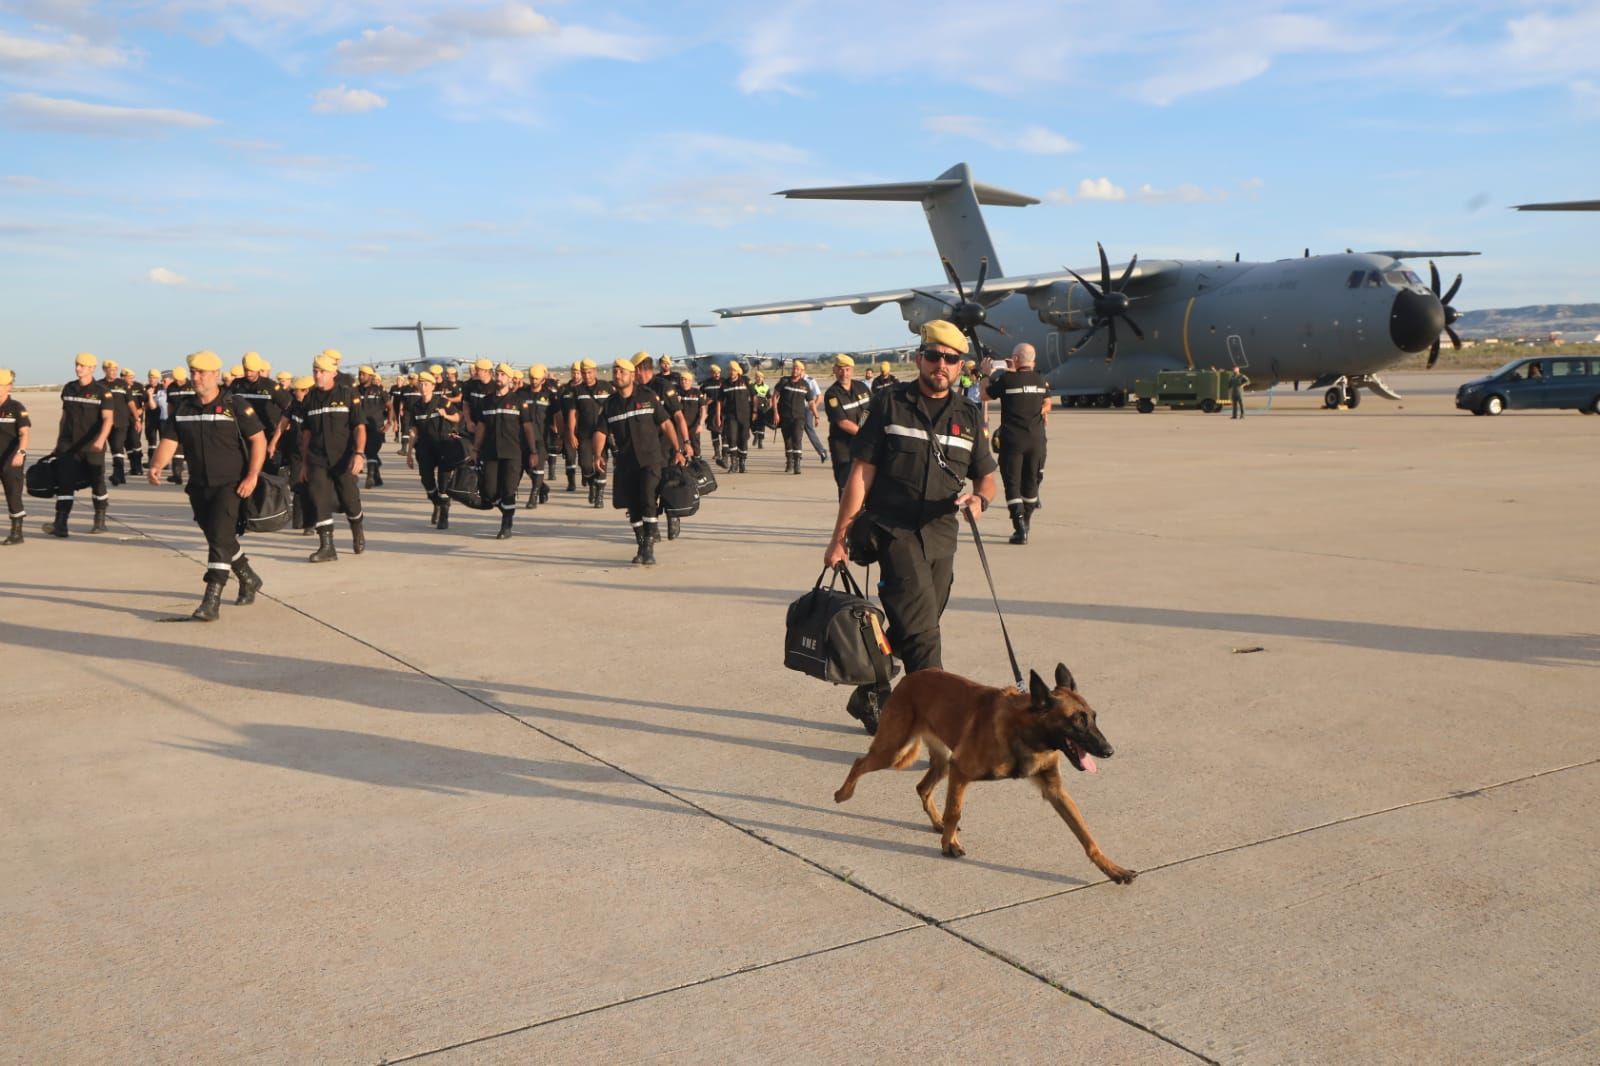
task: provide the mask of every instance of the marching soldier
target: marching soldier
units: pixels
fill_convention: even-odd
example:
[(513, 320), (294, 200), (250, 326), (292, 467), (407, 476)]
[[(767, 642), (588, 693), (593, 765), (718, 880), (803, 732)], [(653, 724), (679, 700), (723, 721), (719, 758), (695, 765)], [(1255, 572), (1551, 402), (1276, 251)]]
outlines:
[(751, 397), (751, 438), (755, 448), (759, 450), (764, 448), (765, 431), (772, 418), (770, 391), (762, 371), (755, 370), (749, 382)]
[(187, 490), (194, 520), (206, 537), (208, 552), (204, 598), (191, 617), (208, 623), (218, 619), (222, 592), (231, 570), (239, 583), (236, 605), (251, 605), (263, 582), (253, 570), (238, 540), (240, 503), (252, 495), (267, 455), (266, 434), (252, 404), (238, 396), (223, 395), (219, 386), (221, 362), (214, 352), (202, 351), (188, 357), (196, 394), (178, 406), (162, 432), (163, 439), (153, 459), (148, 477), (152, 484), (160, 484), (160, 471), (178, 450), (180, 438), (192, 469)]
[(31, 421), (26, 407), (11, 396), (14, 374), (10, 369), (0, 369), (0, 483), (3, 487), (10, 521), (9, 534), (2, 544), (8, 546), (23, 543), (23, 525), (26, 514), (24, 499), (24, 466), (31, 429)]
[(121, 375), (119, 365), (113, 360), (107, 359), (101, 364), (104, 374), (101, 384), (111, 396), (113, 416), (113, 429), (107, 445), (112, 461), (112, 469), (108, 481), (113, 486), (125, 484), (128, 458), (126, 451), (126, 438), (134, 420), (132, 395)]
[(724, 465), (722, 437), (722, 388), (724, 383), (720, 366), (713, 362), (708, 377), (700, 383), (704, 409), (706, 414), (705, 423), (713, 444), (713, 459), (720, 465)]
[[(868, 418), (852, 444), (852, 469), (841, 498), (834, 529), (824, 557), (825, 567), (834, 568), (846, 559), (845, 536), (855, 521), (869, 524), (850, 536), (873, 539), (882, 573), (878, 592), (890, 625), (890, 638), (908, 673), (942, 666), (940, 618), (949, 599), (958, 529), (956, 514), (963, 509), (977, 518), (993, 500), (995, 463), (981, 430), (978, 407), (952, 391), (952, 383), (969, 348), (967, 337), (949, 321), (937, 320), (922, 326), (916, 380), (880, 390), (872, 399)], [(887, 689), (869, 685), (856, 688), (846, 709), (873, 734)]]
[[(649, 388), (656, 394), (658, 400), (667, 410), (672, 419), (680, 441), (687, 440), (687, 422), (683, 412), (678, 380), (665, 369), (657, 374), (652, 358), (645, 352), (635, 353), (636, 383)], [(664, 355), (661, 360), (666, 363), (667, 359)]]
[(671, 419), (651, 389), (638, 387), (632, 360), (616, 359), (613, 370), (613, 387), (604, 404), (602, 426), (594, 432), (590, 446), (598, 457), (597, 468), (604, 475), (604, 450), (609, 439), (616, 465), (613, 493), (613, 508), (626, 510), (639, 547), (631, 562), (637, 565), (655, 565), (653, 530), (657, 522), (657, 503), (667, 455), (671, 455), (673, 464), (682, 465), (683, 453)]
[(249, 404), (260, 422), (269, 442), (275, 439), (278, 424), (282, 417), (282, 410), (276, 401), (270, 375), (271, 365), (254, 351), (245, 353), (240, 365), (241, 375), (235, 382), (231, 392), (233, 396)]
[(604, 448), (604, 407), (611, 394), (611, 386), (597, 380), (596, 365), (592, 359), (583, 359), (580, 364), (582, 379), (570, 392), (566, 414), (568, 425), (568, 445), (578, 453), (581, 473), (589, 494), (588, 498), (590, 505), (597, 508), (603, 507), (606, 478), (603, 451), (596, 451), (596, 441)]
[(278, 373), (275, 378), (273, 387), (270, 391), (271, 399), (281, 413), (286, 415), (293, 400), (292, 393), (295, 376), (292, 372), (285, 370)]
[(865, 419), (871, 396), (869, 386), (853, 379), (855, 361), (849, 355), (841, 353), (834, 358), (835, 383), (829, 387), (824, 396), (824, 407), (829, 425), (828, 443), (836, 486), (841, 497), (851, 468), (851, 445)]
[(299, 479), (306, 485), (319, 547), (309, 558), (312, 563), (337, 560), (333, 537), (333, 516), (336, 506), (346, 514), (352, 535), (353, 552), (360, 555), (365, 549), (362, 503), (356, 477), (363, 471), (366, 427), (355, 390), (338, 384), (338, 362), (326, 351), (313, 361), (314, 388), (309, 391), (302, 405), (304, 409), (299, 442), (300, 466)]
[(1012, 351), (1012, 369), (995, 369), (991, 373), (987, 396), (1001, 400), (1001, 425), (999, 430), (1000, 470), (1013, 530), (1009, 543), (1020, 545), (1027, 543), (1032, 514), (1039, 504), (1040, 472), (1046, 457), (1046, 420), (1051, 404), (1046, 380), (1034, 369), (1036, 354), (1032, 344), (1020, 343)]
[(508, 364), (502, 363), (495, 369), (495, 391), (485, 394), (475, 421), (473, 451), (475, 458), (481, 462), (480, 491), (484, 501), (496, 500), (502, 518), (496, 539), (509, 539), (517, 504), (516, 495), (527, 453), (538, 454), (538, 443), (533, 439), (533, 402), (525, 396), (512, 394), (514, 371)]
[(878, 364), (878, 374), (870, 381), (870, 386), (875, 396), (881, 390), (897, 383), (897, 379), (893, 376), (891, 363), (885, 361)]
[(146, 400), (144, 386), (137, 381), (131, 368), (122, 368), (120, 372), (121, 384), (128, 394), (130, 417), (122, 432), (120, 449), (128, 461), (128, 475), (140, 477), (143, 473), (143, 458), (140, 442), (143, 431), (143, 416)]
[[(174, 407), (179, 403), (194, 397), (194, 391), (186, 365), (180, 365), (171, 370), (172, 383), (166, 388), (166, 409), (163, 415), (163, 429), (170, 418)], [(180, 440), (179, 449), (172, 461), (172, 473), (168, 480), (172, 484), (183, 484), (186, 462)]]
[(705, 416), (704, 395), (696, 383), (692, 371), (686, 369), (678, 373), (679, 385), (678, 395), (685, 424), (685, 451), (695, 458), (702, 458), (701, 434)]
[(528, 368), (528, 384), (523, 391), (531, 405), (532, 423), (532, 438), (537, 446), (531, 448), (527, 457), (527, 467), (531, 481), (530, 494), (525, 507), (531, 510), (548, 499), (549, 489), (546, 480), (547, 470), (553, 474), (554, 462), (550, 449), (550, 430), (553, 420), (555, 390), (547, 368), (543, 364), (535, 363)]
[(806, 379), (805, 365), (800, 359), (793, 359), (789, 376), (780, 382), (774, 391), (773, 422), (781, 431), (786, 457), (785, 473), (800, 474), (806, 416), (811, 400), (810, 386)]
[(750, 437), (753, 398), (748, 381), (744, 378), (741, 363), (732, 360), (729, 364), (729, 376), (722, 384), (718, 394), (723, 436), (723, 447), (729, 472), (746, 473), (747, 453)]
[(371, 366), (361, 366), (359, 370), (359, 384), (357, 390), (361, 406), (361, 414), (366, 430), (364, 449), (365, 463), (365, 488), (382, 487), (380, 450), (384, 442), (387, 425), (387, 397), (380, 378)]
[(575, 403), (575, 391), (582, 383), (581, 361), (572, 363), (570, 380), (560, 387), (556, 395), (555, 419), (560, 449), (564, 456), (568, 492), (575, 492), (578, 469), (578, 449), (576, 444), (569, 444), (569, 437), (575, 440), (576, 429), (570, 422)]
[(159, 445), (162, 416), (161, 412), (166, 402), (165, 391), (167, 381), (159, 370), (152, 369), (148, 372), (144, 390), (144, 406), (141, 423), (146, 461), (153, 458), (156, 449)]
[(281, 470), (288, 472), (292, 493), (291, 516), (291, 527), (300, 530), (303, 535), (310, 536), (314, 529), (314, 507), (310, 502), (308, 486), (298, 478), (303, 462), (303, 455), (300, 450), (301, 432), (306, 420), (305, 399), (316, 384), (313, 376), (291, 378), (286, 406), (279, 407), (284, 412), (272, 439), (268, 444), (269, 454), (276, 456)]
[(461, 395), (464, 416), (462, 426), (469, 435), (475, 432), (484, 398), (494, 390), (495, 363), (486, 358), (478, 358), (472, 365), (469, 379), (461, 384)]
[(423, 372), (415, 377), (418, 399), (411, 405), (409, 438), (411, 446), (407, 454), (407, 468), (419, 469), (422, 484), (434, 506), (430, 524), (441, 530), (448, 528), (448, 514), (451, 500), (441, 486), (446, 471), (441, 467), (443, 447), (461, 421), (461, 414), (436, 392), (436, 377), (430, 372)]
[(60, 394), (63, 406), (55, 451), (55, 470), (57, 486), (54, 523), (44, 526), (44, 533), (62, 538), (68, 537), (68, 520), (79, 484), (91, 485), (94, 510), (92, 533), (105, 532), (109, 497), (105, 469), (105, 448), (113, 430), (115, 402), (103, 383), (94, 379), (95, 356), (82, 352), (75, 359), (76, 378), (64, 386)]
[(391, 424), (396, 427), (397, 436), (401, 443), (404, 456), (409, 456), (411, 447), (411, 409), (421, 397), (418, 373), (401, 376), (392, 393)]

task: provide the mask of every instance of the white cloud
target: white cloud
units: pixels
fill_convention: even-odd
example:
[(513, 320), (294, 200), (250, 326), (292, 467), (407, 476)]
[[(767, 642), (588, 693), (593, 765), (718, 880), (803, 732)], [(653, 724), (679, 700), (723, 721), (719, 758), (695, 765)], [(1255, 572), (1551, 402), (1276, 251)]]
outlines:
[[(1125, 189), (1112, 183), (1106, 176), (1096, 179), (1081, 179), (1076, 190), (1076, 199), (1083, 201), (1102, 201), (1113, 202), (1127, 200), (1127, 193)], [(1053, 194), (1051, 198), (1061, 202), (1066, 202), (1073, 198), (1069, 195), (1058, 196)], [(1064, 193), (1064, 189), (1057, 192)]]
[(1219, 202), (1228, 199), (1228, 192), (1224, 189), (1206, 190), (1196, 185), (1188, 183), (1182, 184), (1170, 189), (1162, 189), (1147, 183), (1141, 185), (1136, 194), (1136, 198), (1142, 201), (1157, 203), (1194, 203)]
[(73, 35), (57, 40), (46, 40), (18, 36), (0, 31), (0, 71), (25, 71), (33, 69), (86, 66), (91, 67), (114, 67), (126, 65), (129, 57), (119, 49), (91, 42), (80, 36)]
[(166, 267), (156, 266), (147, 271), (142, 280), (147, 283), (165, 287), (207, 292), (222, 292), (231, 291), (231, 286), (200, 283)]
[(1014, 150), (1032, 154), (1063, 154), (1077, 150), (1079, 146), (1062, 135), (1039, 125), (1016, 126), (970, 115), (934, 115), (923, 120), (923, 129), (933, 133), (973, 140), (998, 150)]
[(12, 94), (0, 109), (0, 115), (14, 124), (45, 131), (131, 137), (156, 135), (174, 129), (193, 129), (215, 125), (219, 120), (197, 113), (172, 109), (138, 108), (96, 104), (29, 93)]
[(458, 45), (402, 31), (391, 25), (379, 30), (363, 30), (358, 39), (341, 41), (335, 47), (341, 66), (354, 71), (368, 73), (410, 74), (428, 67), (460, 58), (464, 53)]
[(549, 19), (526, 5), (508, 0), (498, 8), (470, 8), (446, 12), (436, 18), (435, 25), (442, 29), (476, 37), (497, 38), (525, 37), (554, 32), (555, 24)]
[(336, 87), (319, 90), (315, 96), (315, 102), (310, 110), (320, 113), (336, 113), (345, 114), (362, 113), (387, 106), (386, 98), (375, 92), (363, 89), (349, 89), (343, 83)]

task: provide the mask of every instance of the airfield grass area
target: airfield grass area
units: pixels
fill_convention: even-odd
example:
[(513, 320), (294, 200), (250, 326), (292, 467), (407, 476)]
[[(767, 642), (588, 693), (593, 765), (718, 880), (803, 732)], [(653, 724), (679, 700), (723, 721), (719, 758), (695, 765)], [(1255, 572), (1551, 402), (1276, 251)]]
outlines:
[[(779, 449), (758, 451), (645, 570), (631, 567), (626, 523), (560, 490), (498, 542), (495, 517), (455, 508), (447, 533), (428, 528), (426, 500), (389, 445), (383, 489), (366, 493), (370, 550), (313, 567), (306, 538), (285, 533), (247, 537), (264, 594), (211, 625), (179, 621), (198, 601), (204, 549), (179, 489), (136, 484), (113, 490), (111, 534), (91, 537), (86, 493), (65, 543), (38, 534), (51, 505), (32, 500), (27, 544), (0, 550), (1, 748), (0, 1060), (11, 1062), (860, 1062), (1591, 1063), (1599, 1060), (1600, 724), (1594, 693), (1600, 665), (1599, 418), (1552, 411), (1475, 419), (1450, 407), (1459, 374), (1389, 376), (1406, 400), (1328, 413), (1311, 392), (1252, 397), (1250, 416), (1067, 410), (1052, 418), (1045, 501), (1028, 548), (1010, 548), (1002, 509), (983, 521), (1006, 618), (1026, 666), (1070, 665), (1117, 754), (1067, 782), (1109, 857), (1143, 872), (1129, 888), (1106, 883), (1032, 787), (1012, 781), (973, 785), (962, 824), (965, 860), (943, 858), (911, 791), (917, 773), (870, 774), (845, 806), (831, 796), (868, 740), (842, 710), (846, 693), (780, 668), (784, 606), (816, 578), (835, 491), (821, 464), (784, 477)], [(944, 628), (947, 667), (995, 683), (1008, 680), (999, 630), (970, 541), (963, 544)], [(48, 447), (55, 400), (33, 397), (37, 455)]]

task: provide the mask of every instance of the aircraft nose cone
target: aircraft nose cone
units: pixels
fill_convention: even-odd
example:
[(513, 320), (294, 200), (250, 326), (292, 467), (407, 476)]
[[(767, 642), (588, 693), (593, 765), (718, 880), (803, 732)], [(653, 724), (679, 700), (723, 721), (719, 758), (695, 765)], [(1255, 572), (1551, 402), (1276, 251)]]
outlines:
[(1396, 295), (1391, 314), (1390, 331), (1393, 342), (1399, 350), (1408, 353), (1417, 353), (1429, 349), (1446, 324), (1445, 310), (1438, 297), (1431, 293), (1402, 290)]

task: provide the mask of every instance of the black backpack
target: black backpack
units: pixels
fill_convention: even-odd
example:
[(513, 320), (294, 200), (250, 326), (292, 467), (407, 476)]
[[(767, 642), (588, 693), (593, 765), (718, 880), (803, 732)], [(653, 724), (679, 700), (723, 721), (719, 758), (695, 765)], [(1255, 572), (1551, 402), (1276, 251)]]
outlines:
[(466, 463), (469, 457), (469, 448), (465, 439), (457, 436), (447, 438), (437, 446), (436, 451), (438, 462), (441, 469), (448, 471), (456, 469)]
[(291, 516), (292, 496), (288, 477), (264, 471), (258, 475), (256, 487), (252, 495), (241, 503), (239, 523), (241, 532), (273, 532), (283, 528), (288, 524)]
[(670, 517), (680, 518), (692, 516), (698, 511), (700, 499), (694, 475), (685, 467), (673, 465), (667, 468), (662, 477), (659, 494), (662, 511)]
[(696, 482), (698, 494), (703, 497), (716, 492), (718, 485), (711, 464), (701, 457), (696, 456), (686, 463), (686, 468), (693, 476)]
[(485, 501), (481, 495), (480, 486), (481, 466), (464, 462), (449, 472), (445, 479), (444, 489), (451, 499), (475, 510), (488, 510), (496, 507), (496, 501)]
[(27, 470), (25, 476), (26, 491), (29, 496), (40, 498), (54, 498), (57, 494), (55, 467), (56, 456), (52, 454), (35, 461)]
[(845, 566), (834, 571), (834, 579), (824, 588), (822, 581), (827, 572), (820, 574), (814, 587), (790, 605), (787, 612), (784, 657), (784, 667), (839, 685), (885, 685), (895, 671), (884, 631), (885, 613), (869, 601)]

